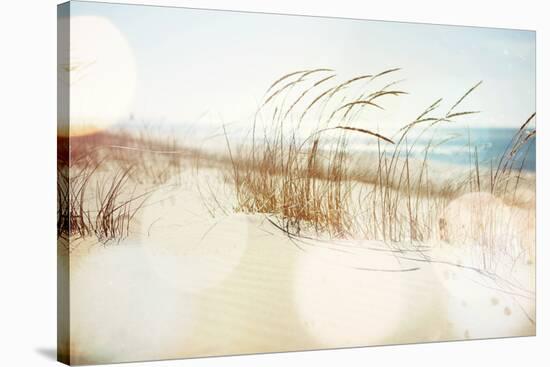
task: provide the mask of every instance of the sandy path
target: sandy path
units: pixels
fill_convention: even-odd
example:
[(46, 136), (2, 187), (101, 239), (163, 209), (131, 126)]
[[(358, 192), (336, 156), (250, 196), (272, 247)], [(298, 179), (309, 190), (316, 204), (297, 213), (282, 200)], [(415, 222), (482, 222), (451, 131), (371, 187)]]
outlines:
[[(331, 244), (319, 241), (293, 242), (260, 216), (232, 215), (214, 219), (209, 216), (196, 192), (190, 189), (160, 191), (151, 201), (155, 204), (145, 208), (136, 234), (118, 245), (105, 247), (84, 244), (71, 258), (71, 304), (72, 362), (76, 364), (150, 359), (251, 353), (433, 341), (534, 334), (534, 326), (527, 317), (534, 317), (534, 301), (529, 292), (514, 296), (493, 288), (495, 283), (474, 271), (451, 265), (399, 259), (382, 244), (375, 242), (339, 241)], [(467, 262), (449, 248), (439, 248), (426, 253), (433, 258), (448, 260), (456, 264)], [(513, 275), (529, 288), (533, 267), (521, 265)], [(404, 252), (399, 257), (423, 259), (414, 252)]]

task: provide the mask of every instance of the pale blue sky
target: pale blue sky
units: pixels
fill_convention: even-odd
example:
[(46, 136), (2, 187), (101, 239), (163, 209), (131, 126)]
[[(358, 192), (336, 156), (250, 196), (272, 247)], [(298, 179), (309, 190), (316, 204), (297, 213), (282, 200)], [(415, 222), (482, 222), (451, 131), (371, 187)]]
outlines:
[(466, 90), (480, 80), (485, 81), (463, 108), (484, 111), (468, 121), (479, 126), (516, 127), (535, 110), (535, 32), (526, 31), (310, 17), (199, 10), (177, 8), (81, 2), (72, 2), (71, 16), (92, 15), (107, 18), (126, 38), (135, 56), (137, 75), (136, 93), (132, 109), (135, 117), (156, 121), (164, 120), (183, 123), (198, 121), (228, 123), (247, 120), (254, 112), (266, 88), (279, 76), (295, 70), (323, 67), (333, 68), (344, 77), (377, 72), (394, 67), (404, 68), (395, 78), (406, 79), (400, 87), (410, 93), (390, 105), (392, 111), (386, 114), (387, 125), (398, 127), (414, 117), (437, 98), (442, 97), (450, 104)]

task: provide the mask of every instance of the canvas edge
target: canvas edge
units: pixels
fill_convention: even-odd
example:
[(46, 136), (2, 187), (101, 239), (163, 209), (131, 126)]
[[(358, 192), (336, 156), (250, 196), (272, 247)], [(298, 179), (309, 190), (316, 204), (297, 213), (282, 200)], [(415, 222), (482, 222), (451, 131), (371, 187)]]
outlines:
[[(60, 236), (59, 213), (63, 211), (62, 205), (69, 205), (61, 200), (59, 196), (63, 194), (62, 190), (68, 189), (68, 176), (60, 174), (63, 169), (68, 174), (69, 150), (69, 138), (59, 139), (59, 131), (69, 132), (69, 101), (70, 93), (69, 84), (63, 78), (63, 65), (69, 65), (70, 23), (67, 19), (70, 15), (71, 2), (65, 2), (57, 5), (57, 132), (57, 206), (58, 214), (57, 257), (57, 360), (62, 363), (70, 365), (70, 259), (68, 249), (68, 239), (64, 239)], [(69, 137), (69, 134), (61, 134)]]

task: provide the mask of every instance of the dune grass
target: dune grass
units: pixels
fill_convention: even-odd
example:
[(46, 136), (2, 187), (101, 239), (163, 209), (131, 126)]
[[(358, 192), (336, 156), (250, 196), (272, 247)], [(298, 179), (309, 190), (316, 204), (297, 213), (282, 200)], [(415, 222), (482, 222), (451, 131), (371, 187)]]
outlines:
[[(101, 132), (86, 136), (73, 137), (67, 138), (58, 137), (58, 237), (68, 239), (84, 238), (93, 235), (102, 243), (122, 240), (130, 234), (131, 224), (142, 207), (152, 189), (161, 184), (166, 182), (173, 176), (178, 176), (174, 183), (178, 184), (180, 169), (180, 156), (175, 154), (168, 157), (164, 153), (160, 159), (157, 153), (161, 148), (163, 153), (173, 151), (176, 145), (173, 140), (156, 140), (151, 138), (149, 130), (141, 130), (139, 135), (135, 136), (127, 132)], [(146, 182), (149, 188), (138, 188)]]
[(172, 180), (175, 185), (179, 184), (180, 180), (183, 158), (197, 153), (190, 149), (183, 150), (173, 135), (156, 132), (150, 125), (144, 125), (136, 129), (122, 129), (98, 132), (90, 135), (71, 137), (70, 151), (66, 156), (70, 154), (72, 166), (97, 165), (103, 162), (114, 163), (124, 169), (132, 168), (129, 172), (132, 180), (139, 184), (160, 185)]
[[(390, 89), (391, 83), (380, 89), (370, 93), (365, 90), (355, 99), (348, 101), (342, 91), (358, 83), (371, 82), (399, 69), (390, 69), (376, 75), (363, 75), (339, 82), (331, 69), (315, 69), (291, 73), (280, 78), (268, 88), (265, 99), (256, 115), (252, 131), (252, 145), (240, 147), (232, 153), (231, 144), (227, 141), (233, 168), (233, 179), (237, 196), (237, 210), (250, 213), (256, 212), (273, 214), (282, 221), (281, 225), (290, 233), (299, 233), (303, 228), (312, 227), (318, 232), (328, 232), (331, 236), (342, 237), (349, 234), (353, 222), (349, 204), (354, 183), (349, 179), (347, 144), (347, 133), (359, 133), (377, 139), (382, 139), (391, 143), (390, 139), (368, 129), (351, 125), (357, 113), (366, 106), (380, 107), (377, 100), (384, 96), (397, 96), (406, 92)], [(307, 85), (304, 89), (295, 90), (299, 84)]]
[(99, 242), (106, 243), (113, 241), (119, 241), (130, 235), (130, 226), (133, 220), (147, 199), (149, 192), (136, 194), (136, 186), (129, 183), (129, 176), (132, 168), (125, 169), (119, 168), (112, 173), (99, 174), (100, 164), (94, 165), (87, 163), (83, 165), (63, 168), (58, 172), (58, 237), (69, 239), (77, 239), (95, 235)]
[(122, 130), (116, 133), (118, 136), (124, 138), (114, 144), (107, 145), (112, 159), (125, 168), (132, 166), (131, 175), (132, 179), (139, 183), (157, 185), (164, 184), (170, 181), (175, 185), (181, 184), (181, 179), (182, 161), (185, 156), (193, 153), (189, 150), (184, 151), (177, 141), (173, 134), (162, 134), (154, 130), (152, 126), (148, 125), (144, 125), (135, 132), (130, 132)]
[(122, 240), (130, 234), (132, 225), (150, 193), (164, 186), (181, 187), (184, 168), (193, 164), (210, 165), (214, 162), (224, 164), (222, 159), (194, 148), (182, 147), (173, 135), (158, 132), (148, 125), (142, 125), (137, 128), (103, 131), (84, 136), (78, 136), (69, 138), (58, 137), (58, 238), (83, 238), (94, 234), (101, 243)]
[[(399, 87), (399, 68), (342, 79), (331, 69), (322, 68), (294, 72), (284, 75), (269, 86), (255, 115), (248, 138), (238, 142), (232, 141), (224, 128), (228, 156), (181, 146), (171, 135), (157, 134), (149, 127), (131, 131), (102, 132), (89, 136), (72, 138), (72, 145), (57, 144), (70, 153), (71, 162), (64, 162), (65, 152), (58, 159), (58, 236), (84, 237), (94, 235), (103, 243), (129, 236), (132, 223), (147, 198), (147, 192), (168, 184), (179, 185), (186, 162), (195, 165), (196, 185), (202, 197), (210, 197), (209, 212), (213, 215), (220, 208), (226, 213), (227, 191), (220, 198), (210, 186), (204, 187), (198, 178), (199, 168), (209, 167), (223, 173), (235, 196), (234, 211), (266, 214), (280, 229), (293, 236), (312, 234), (334, 238), (359, 238), (379, 240), (389, 243), (425, 243), (433, 240), (453, 243), (452, 229), (457, 227), (446, 211), (453, 201), (468, 193), (486, 192), (513, 207), (533, 209), (522, 201), (521, 188), (530, 184), (523, 168), (536, 135), (533, 114), (521, 125), (504, 153), (487, 168), (479, 163), (478, 146), (468, 143), (471, 161), (465, 175), (441, 178), (432, 166), (429, 152), (453, 138), (437, 128), (479, 113), (461, 109), (463, 102), (473, 96), (482, 83), (474, 85), (445, 110), (442, 98), (437, 99), (391, 136), (378, 129), (378, 122), (383, 123), (384, 112), (395, 100), (405, 98), (408, 93)], [(471, 238), (485, 246), (489, 262), (503, 241), (496, 224), (513, 218), (503, 219), (501, 211), (485, 210), (481, 215), (481, 225), (464, 229)], [(350, 145), (358, 138), (376, 148), (373, 153), (358, 155)], [(423, 150), (420, 156), (413, 154), (421, 145)]]
[[(231, 142), (226, 132), (226, 141), (231, 163), (229, 174), (236, 194), (235, 211), (249, 213), (263, 213), (278, 222), (278, 226), (291, 235), (299, 235), (304, 231), (312, 231), (332, 238), (353, 236), (390, 242), (419, 242), (446, 238), (445, 233), (449, 224), (441, 216), (451, 201), (466, 193), (487, 191), (515, 205), (513, 198), (522, 179), (523, 164), (527, 155), (526, 148), (535, 135), (535, 130), (527, 129), (534, 115), (522, 125), (506, 153), (490, 170), (482, 169), (478, 160), (477, 147), (470, 145), (472, 163), (466, 177), (452, 177), (442, 182), (433, 179), (429, 157), (430, 150), (450, 138), (438, 133), (438, 125), (455, 123), (479, 112), (459, 109), (463, 102), (475, 92), (481, 82), (471, 87), (446, 110), (442, 110), (442, 99), (438, 99), (400, 129), (394, 136), (387, 136), (379, 132), (372, 122), (371, 110), (384, 110), (386, 102), (393, 98), (401, 98), (408, 93), (397, 88), (399, 81), (386, 79), (399, 73), (400, 69), (392, 68), (376, 74), (366, 74), (340, 81), (331, 69), (302, 70), (282, 76), (269, 87), (255, 116), (249, 142), (237, 144)], [(377, 144), (377, 154), (365, 156), (367, 169), (362, 171), (351, 163), (353, 157), (349, 147), (349, 134), (363, 134), (365, 141)], [(412, 158), (412, 152), (422, 137), (430, 137), (422, 159)]]

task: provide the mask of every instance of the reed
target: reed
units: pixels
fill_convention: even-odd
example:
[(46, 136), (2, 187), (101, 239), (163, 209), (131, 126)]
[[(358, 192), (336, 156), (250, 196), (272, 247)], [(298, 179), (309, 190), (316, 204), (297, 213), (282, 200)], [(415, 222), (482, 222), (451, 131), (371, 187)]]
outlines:
[[(231, 173), (237, 199), (236, 210), (249, 213), (266, 213), (279, 222), (280, 227), (293, 234), (298, 234), (304, 230), (313, 230), (319, 233), (325, 232), (334, 237), (343, 237), (352, 233), (354, 225), (353, 213), (350, 206), (355, 184), (351, 179), (350, 174), (347, 134), (358, 133), (370, 138), (393, 143), (390, 139), (372, 130), (353, 124), (359, 116), (352, 113), (367, 106), (380, 106), (374, 102), (384, 96), (398, 96), (406, 92), (377, 90), (365, 94), (369, 82), (399, 69), (390, 69), (375, 75), (363, 75), (339, 82), (331, 69), (323, 68), (290, 73), (280, 78), (267, 89), (264, 100), (256, 114), (252, 131), (252, 143), (233, 147), (227, 138), (227, 144), (231, 162)], [(347, 101), (348, 95), (339, 98), (343, 90), (351, 90), (352, 85), (362, 84), (362, 89), (356, 91), (356, 98)], [(297, 91), (299, 85), (305, 86)]]
[[(395, 88), (400, 80), (391, 80), (377, 88), (377, 83), (399, 72), (399, 68), (388, 69), (376, 74), (366, 74), (339, 81), (333, 70), (324, 68), (294, 72), (281, 77), (268, 88), (253, 121), (250, 141), (236, 144), (226, 135), (229, 163), (227, 174), (235, 192), (236, 202), (234, 209), (239, 212), (265, 214), (285, 232), (294, 236), (309, 232), (332, 238), (349, 237), (382, 240), (389, 244), (407, 242), (452, 241), (449, 230), (457, 225), (445, 216), (448, 206), (456, 199), (468, 193), (488, 192), (500, 198), (513, 198), (522, 181), (522, 172), (529, 144), (535, 136), (535, 130), (527, 128), (534, 114), (520, 128), (503, 157), (489, 170), (482, 167), (479, 161), (478, 147), (468, 142), (472, 165), (465, 176), (436, 180), (430, 161), (430, 151), (456, 137), (440, 132), (439, 125), (453, 123), (480, 112), (460, 109), (464, 101), (480, 87), (481, 81), (470, 88), (447, 108), (443, 110), (443, 98), (437, 99), (391, 137), (380, 133), (372, 123), (371, 110), (385, 110), (384, 101), (390, 98), (401, 98), (406, 92)], [(503, 222), (498, 212), (481, 208), (482, 226), (470, 233), (483, 246), (485, 255), (492, 253), (503, 236), (496, 232), (496, 223)], [(353, 164), (354, 157), (349, 147), (349, 134), (362, 134), (366, 144), (376, 144), (376, 154), (363, 156), (364, 166)], [(411, 153), (419, 147), (420, 138), (429, 140), (419, 160)], [(490, 261), (485, 261), (486, 267), (491, 267)]]
[(171, 184), (180, 185), (183, 162), (184, 158), (192, 154), (192, 151), (183, 149), (178, 143), (174, 133), (168, 134), (157, 131), (150, 125), (145, 124), (136, 131), (131, 132), (123, 130), (118, 131), (118, 135), (125, 138), (116, 144), (110, 144), (108, 148), (112, 157), (111, 159), (115, 161), (125, 169), (132, 167), (130, 171), (131, 179), (138, 183), (156, 185), (164, 184), (170, 181)]
[(94, 214), (94, 221), (92, 226), (92, 230), (100, 242), (106, 243), (113, 240), (118, 241), (125, 238), (130, 235), (130, 226), (136, 215), (143, 206), (150, 192), (142, 193), (138, 195), (135, 192), (135, 186), (131, 190), (128, 184), (128, 180), (131, 174), (133, 167), (120, 170), (98, 181), (96, 185), (96, 194), (95, 194), (97, 210)]
[(99, 150), (91, 150), (88, 155), (84, 153), (83, 147), (79, 146), (79, 150), (75, 160), (58, 160), (58, 170), (57, 193), (58, 200), (57, 221), (58, 238), (69, 240), (75, 240), (85, 238), (93, 235), (102, 243), (121, 240), (130, 235), (131, 224), (147, 199), (151, 190), (147, 190), (137, 193), (137, 183), (129, 182), (134, 166), (124, 168), (112, 163), (108, 154), (102, 157), (93, 155)]
[[(362, 204), (369, 206), (363, 210), (371, 215), (366, 218), (366, 227), (363, 231), (368, 237), (382, 239), (389, 242), (416, 241), (425, 241), (436, 236), (438, 219), (449, 201), (456, 197), (457, 193), (448, 186), (438, 192), (430, 178), (429, 154), (431, 149), (441, 142), (438, 136), (432, 134), (426, 147), (416, 175), (412, 176), (410, 167), (411, 153), (420, 140), (436, 129), (439, 124), (446, 123), (451, 123), (458, 117), (478, 113), (471, 111), (455, 112), (456, 108), (482, 83), (478, 83), (462, 96), (444, 113), (437, 113), (441, 108), (442, 98), (438, 99), (427, 107), (412, 121), (404, 125), (399, 131), (391, 148), (383, 150), (378, 143), (378, 159), (373, 191)], [(410, 136), (417, 129), (421, 130), (414, 136)]]
[(133, 181), (140, 184), (158, 185), (167, 183), (169, 180), (173, 184), (177, 185), (181, 184), (181, 175), (185, 158), (198, 153), (190, 149), (183, 149), (177, 141), (173, 134), (162, 134), (154, 129), (151, 125), (144, 125), (139, 128), (130, 130), (120, 129), (113, 131), (105, 131), (85, 136), (71, 137), (70, 155), (71, 159), (71, 166), (84, 166), (88, 164), (99, 164), (99, 162), (107, 162), (114, 163), (124, 169), (131, 167), (130, 174)]

